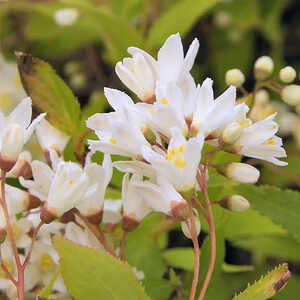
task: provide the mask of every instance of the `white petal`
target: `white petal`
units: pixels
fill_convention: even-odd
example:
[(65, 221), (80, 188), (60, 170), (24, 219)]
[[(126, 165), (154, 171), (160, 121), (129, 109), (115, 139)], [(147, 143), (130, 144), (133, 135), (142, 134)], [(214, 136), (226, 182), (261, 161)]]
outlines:
[(134, 103), (130, 97), (127, 94), (116, 89), (104, 88), (104, 93), (109, 103), (113, 108), (115, 111), (119, 111), (120, 110), (125, 109), (131, 105), (135, 104)]
[(29, 126), (31, 120), (32, 112), (32, 103), (30, 98), (28, 97), (21, 101), (16, 107), (10, 114), (8, 120), (9, 123), (16, 123), (18, 124), (25, 129)]
[(195, 59), (196, 56), (199, 48), (199, 42), (197, 38), (195, 38), (191, 44), (186, 55), (184, 61), (185, 65), (185, 69), (188, 73), (190, 71), (194, 63)]

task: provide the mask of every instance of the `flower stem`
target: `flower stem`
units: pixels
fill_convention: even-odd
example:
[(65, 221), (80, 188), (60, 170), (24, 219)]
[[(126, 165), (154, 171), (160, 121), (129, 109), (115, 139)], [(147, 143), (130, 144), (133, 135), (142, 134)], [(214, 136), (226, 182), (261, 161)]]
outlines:
[(198, 239), (196, 230), (195, 217), (193, 213), (193, 210), (191, 205), (189, 205), (189, 211), (190, 225), (191, 223), (190, 229), (194, 250), (194, 272), (192, 286), (190, 293), (190, 295), (189, 300), (194, 300), (196, 292), (198, 282), (199, 274), (199, 261), (200, 253)]
[(200, 179), (198, 176), (198, 182), (202, 190), (203, 195), (204, 197), (208, 212), (208, 218), (209, 232), (211, 244), (211, 248), (210, 259), (208, 270), (205, 277), (202, 288), (199, 295), (198, 300), (200, 300), (204, 299), (205, 294), (207, 290), (213, 271), (215, 263), (216, 255), (216, 241), (215, 228), (214, 221), (211, 204), (209, 197), (208, 192), (205, 175), (206, 175), (206, 168), (201, 169), (201, 175)]
[(16, 244), (13, 234), (13, 231), (6, 202), (5, 190), (6, 172), (3, 170), (1, 170), (1, 203), (3, 210), (4, 216), (6, 220), (8, 234), (11, 245), (16, 263), (18, 274), (18, 281), (16, 282), (16, 286), (19, 300), (25, 300), (24, 291), (24, 273)]

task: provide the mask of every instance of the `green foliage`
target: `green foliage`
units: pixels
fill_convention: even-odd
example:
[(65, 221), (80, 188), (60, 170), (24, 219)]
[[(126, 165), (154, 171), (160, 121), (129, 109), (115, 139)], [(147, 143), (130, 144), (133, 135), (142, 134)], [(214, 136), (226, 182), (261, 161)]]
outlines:
[(290, 278), (290, 273), (288, 269), (287, 264), (284, 264), (269, 272), (269, 273), (253, 284), (240, 294), (234, 297), (234, 300), (262, 300), (269, 299), (282, 289), (286, 284)]
[(27, 54), (21, 53), (17, 53), (18, 65), (23, 85), (27, 93), (31, 98), (35, 107), (42, 111), (47, 113), (47, 118), (50, 123), (64, 132), (71, 135), (78, 129), (80, 110), (79, 104), (72, 92), (63, 81), (55, 72), (49, 64), (44, 61)]
[(299, 221), (300, 207), (300, 193), (290, 190), (280, 190), (279, 188), (268, 186), (241, 185), (234, 187), (234, 192), (243, 195), (247, 199), (248, 199), (252, 207), (257, 210), (262, 214), (270, 218), (274, 223), (279, 225), (283, 228), (290, 234), (297, 239), (300, 240), (300, 225)]
[(181, 0), (173, 6), (157, 19), (150, 29), (148, 38), (147, 43), (152, 46), (157, 46), (161, 45), (161, 41), (166, 39), (170, 35), (179, 31), (183, 37), (201, 16), (205, 14), (210, 9), (219, 1), (217, 0), (196, 1), (192, 0)]
[(45, 286), (39, 294), (39, 296), (45, 298), (49, 297), (50, 293), (51, 294), (53, 286), (58, 277), (60, 273), (60, 267), (59, 265), (56, 269), (55, 273), (49, 284)]
[(164, 250), (163, 256), (167, 263), (173, 267), (178, 268), (180, 268), (187, 271), (193, 271), (194, 269), (194, 258), (193, 249), (191, 248), (181, 248), (177, 247), (179, 248), (172, 248), (165, 251)]
[(132, 299), (143, 300), (150, 299), (145, 293), (134, 273), (129, 265), (109, 255), (99, 251), (78, 245), (57, 235), (53, 237), (53, 244), (60, 257), (62, 275), (65, 283), (69, 291), (74, 298), (79, 300), (82, 299)]

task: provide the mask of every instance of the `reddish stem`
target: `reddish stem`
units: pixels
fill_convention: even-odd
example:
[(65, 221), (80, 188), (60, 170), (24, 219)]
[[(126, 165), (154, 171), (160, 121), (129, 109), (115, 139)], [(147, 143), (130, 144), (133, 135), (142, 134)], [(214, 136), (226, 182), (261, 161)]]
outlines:
[(204, 297), (208, 287), (213, 271), (215, 263), (216, 255), (216, 241), (215, 228), (214, 221), (211, 204), (208, 193), (208, 191), (206, 183), (206, 167), (204, 167), (201, 171), (201, 178), (197, 177), (198, 182), (202, 190), (203, 195), (204, 197), (208, 212), (208, 217), (209, 232), (211, 243), (211, 249), (210, 260), (208, 270), (201, 290), (199, 295), (198, 300), (202, 300)]
[(103, 233), (99, 227), (89, 222), (80, 212), (75, 210), (75, 214), (82, 219), (85, 224), (88, 228), (95, 236), (102, 245), (106, 251), (112, 255), (112, 256), (116, 257), (116, 255), (113, 250), (108, 244), (106, 239)]
[(124, 258), (124, 248), (126, 239), (127, 231), (123, 231), (123, 235), (120, 246), (120, 258), (123, 262)]
[(18, 280), (16, 284), (17, 291), (19, 300), (25, 300), (24, 291), (24, 270), (23, 270), (20, 258), (18, 254), (18, 250), (16, 244), (13, 234), (13, 231), (7, 207), (6, 201), (5, 190), (6, 173), (3, 169), (1, 172), (1, 192), (2, 196), (1, 199), (1, 203), (3, 210), (4, 216), (6, 220), (7, 225), (7, 229), (13, 252), (17, 267), (18, 275)]
[(195, 219), (191, 205), (189, 205), (189, 216), (191, 224), (190, 229), (194, 250), (194, 272), (192, 286), (190, 293), (190, 295), (189, 300), (194, 300), (194, 299), (196, 292), (198, 282), (199, 274), (199, 259), (200, 253), (198, 239), (196, 229)]
[(35, 229), (33, 233), (31, 244), (29, 250), (22, 266), (22, 267), (24, 271), (26, 267), (30, 260), (32, 251), (36, 240), (37, 238), (38, 233), (40, 229), (43, 224), (42, 220), (37, 227)]
[(209, 217), (204, 207), (197, 197), (196, 195), (194, 198), (195, 203), (198, 205), (204, 216), (207, 221), (208, 223), (209, 221), (208, 222), (209, 218)]

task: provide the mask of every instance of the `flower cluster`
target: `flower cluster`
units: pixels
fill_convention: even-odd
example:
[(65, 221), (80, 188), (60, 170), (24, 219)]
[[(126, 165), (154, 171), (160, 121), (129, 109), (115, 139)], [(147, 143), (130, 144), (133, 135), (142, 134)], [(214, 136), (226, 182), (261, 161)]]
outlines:
[[(140, 49), (131, 47), (127, 50), (132, 56), (116, 64), (116, 72), (120, 79), (139, 99), (137, 103), (126, 93), (106, 87), (104, 93), (114, 112), (94, 114), (87, 121), (87, 127), (96, 133), (97, 139), (88, 140), (89, 149), (83, 164), (64, 160), (62, 154), (69, 138), (45, 120), (45, 114), (41, 114), (31, 124), (31, 99), (24, 99), (7, 117), (0, 113), (0, 167), (4, 176), (18, 177), (20, 183), (26, 191), (3, 184), (0, 214), (2, 261), (7, 270), (0, 273), (2, 287), (10, 298), (14, 297), (13, 279), (25, 269), (30, 282), (25, 281), (25, 290), (29, 291), (49, 283), (55, 272), (58, 261), (57, 254), (51, 246), (50, 233), (59, 233), (76, 242), (115, 255), (115, 250), (109, 238), (101, 232), (100, 224), (105, 224), (108, 231), (112, 231), (120, 222), (124, 232), (133, 231), (150, 212), (158, 212), (180, 221), (184, 234), (194, 241), (201, 228), (198, 218), (197, 203), (206, 218), (210, 218), (209, 213), (204, 210), (197, 197), (197, 192), (201, 191), (207, 200), (207, 180), (212, 172), (217, 172), (239, 183), (256, 183), (259, 177), (259, 170), (248, 164), (235, 162), (216, 165), (211, 162), (211, 157), (220, 150), (270, 162), (282, 166), (287, 164), (278, 158), (286, 157), (281, 138), (277, 137), (278, 126), (274, 120), (276, 113), (254, 123), (249, 117), (249, 108), (246, 103), (236, 103), (236, 88), (232, 85), (219, 97), (214, 96), (212, 80), (208, 78), (201, 84), (196, 83), (190, 73), (200, 44), (195, 38), (185, 56), (179, 33), (169, 37), (159, 51), (156, 59)], [(113, 175), (113, 167), (124, 173), (121, 199), (113, 201), (105, 198), (105, 193)], [(229, 195), (222, 199), (213, 199), (221, 206), (232, 211), (243, 211), (249, 207), (248, 201), (240, 195)], [(45, 156), (44, 160), (31, 160), (23, 149), (34, 130)], [(8, 248), (13, 239), (16, 248), (23, 248), (23, 254), (16, 258)], [(60, 277), (53, 286), (54, 290), (63, 294), (67, 293)], [(105, 153), (101, 166), (93, 161), (93, 154), (98, 151)], [(227, 79), (242, 84), (239, 72), (234, 71)], [(111, 155), (125, 156), (125, 160), (112, 162)], [(260, 76), (265, 76), (259, 66)], [(207, 201), (208, 209), (212, 203)]]

